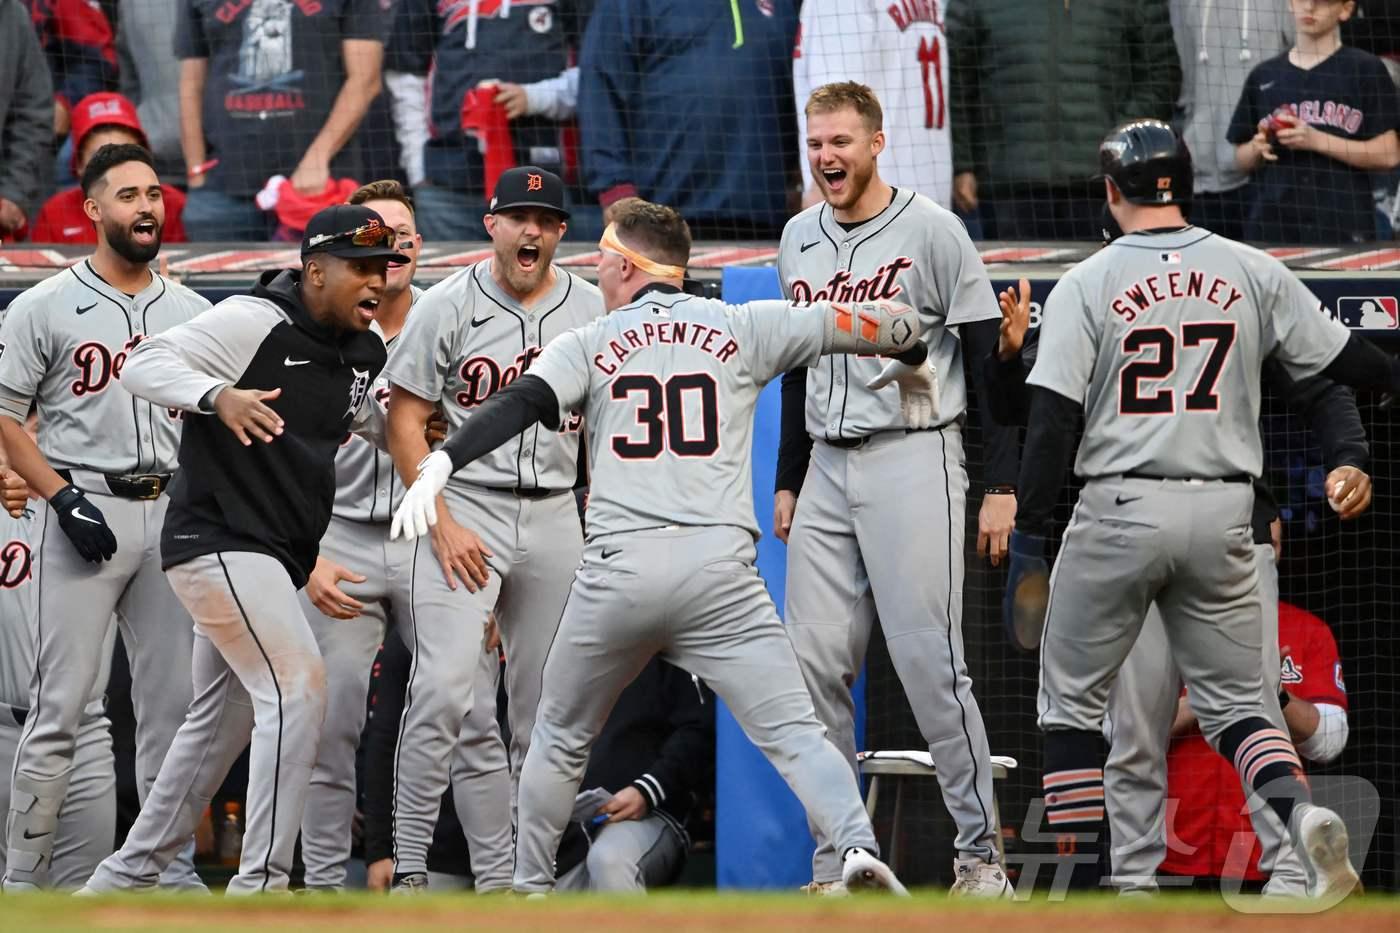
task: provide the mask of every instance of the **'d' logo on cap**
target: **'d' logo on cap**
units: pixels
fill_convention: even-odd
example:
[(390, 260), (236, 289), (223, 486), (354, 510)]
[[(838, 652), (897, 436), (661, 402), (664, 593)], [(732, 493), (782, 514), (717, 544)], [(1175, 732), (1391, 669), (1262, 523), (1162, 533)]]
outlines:
[(527, 178), (527, 192), (541, 191), (543, 187), (543, 182), (541, 174), (532, 173), (528, 173)]

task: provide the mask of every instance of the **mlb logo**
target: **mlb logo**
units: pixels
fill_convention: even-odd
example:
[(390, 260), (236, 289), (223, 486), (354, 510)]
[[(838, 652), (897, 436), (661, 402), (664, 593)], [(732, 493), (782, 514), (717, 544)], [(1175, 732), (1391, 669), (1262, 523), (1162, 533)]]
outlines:
[(1400, 328), (1400, 300), (1393, 296), (1378, 296), (1374, 297), (1344, 297), (1338, 299), (1337, 308), (1338, 319), (1348, 328), (1367, 330), (1387, 330)]
[(1182, 260), (1180, 252), (1163, 252), (1158, 255), (1161, 263), (1165, 264), (1180, 265)]

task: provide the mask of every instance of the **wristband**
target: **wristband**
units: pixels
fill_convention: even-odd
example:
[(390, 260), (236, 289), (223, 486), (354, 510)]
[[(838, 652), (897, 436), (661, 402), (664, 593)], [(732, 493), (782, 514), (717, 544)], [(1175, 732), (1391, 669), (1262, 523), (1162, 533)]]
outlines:
[(1015, 484), (996, 484), (985, 487), (984, 491), (984, 495), (1014, 495), (1016, 491)]
[(1281, 710), (1287, 707), (1291, 699), (1291, 694), (1285, 689), (1280, 689), (1279, 694), (1279, 704)]
[(220, 160), (216, 157), (195, 165), (187, 167), (187, 176), (197, 176), (202, 175), (211, 170), (218, 165)]

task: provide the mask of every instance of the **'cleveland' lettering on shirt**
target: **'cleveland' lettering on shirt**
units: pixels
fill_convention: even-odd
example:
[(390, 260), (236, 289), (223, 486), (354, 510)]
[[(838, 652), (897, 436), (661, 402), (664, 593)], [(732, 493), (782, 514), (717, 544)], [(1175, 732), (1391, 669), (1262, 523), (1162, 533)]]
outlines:
[[(613, 375), (632, 353), (656, 344), (668, 344), (695, 347), (712, 355), (722, 363), (730, 362), (739, 349), (738, 343), (722, 331), (712, 327), (694, 322), (674, 321), (646, 322), (623, 331), (618, 338), (609, 341), (607, 351), (595, 355), (594, 364), (604, 374)], [(718, 338), (724, 338), (724, 343), (717, 345)]]
[(1159, 302), (1189, 298), (1207, 301), (1227, 312), (1243, 297), (1243, 293), (1227, 280), (1219, 276), (1212, 276), (1208, 281), (1206, 273), (1190, 269), (1151, 275), (1129, 286), (1111, 304), (1111, 309), (1128, 323), (1135, 321), (1139, 312), (1144, 312)]

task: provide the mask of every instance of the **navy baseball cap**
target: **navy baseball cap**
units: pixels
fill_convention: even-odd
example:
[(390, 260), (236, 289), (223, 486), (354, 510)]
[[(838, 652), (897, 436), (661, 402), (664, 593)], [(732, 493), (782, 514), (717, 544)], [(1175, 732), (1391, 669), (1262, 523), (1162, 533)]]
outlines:
[(409, 263), (409, 257), (396, 251), (394, 233), (378, 213), (362, 205), (341, 204), (324, 208), (312, 217), (305, 230), (301, 250), (302, 258), (319, 252), (344, 258), (387, 258), (391, 264)]
[(504, 171), (499, 178), (489, 205), (489, 213), (495, 213), (513, 208), (536, 207), (551, 210), (566, 220), (571, 216), (565, 206), (563, 182), (556, 174), (535, 166), (521, 166)]

